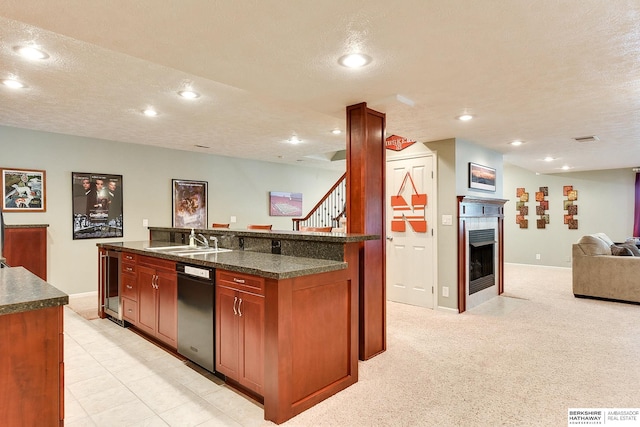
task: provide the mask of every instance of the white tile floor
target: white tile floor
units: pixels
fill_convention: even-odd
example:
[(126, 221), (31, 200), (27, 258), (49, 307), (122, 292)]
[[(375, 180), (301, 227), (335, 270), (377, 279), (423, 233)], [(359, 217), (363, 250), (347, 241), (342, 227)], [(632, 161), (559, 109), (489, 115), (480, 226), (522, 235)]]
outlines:
[(182, 361), (134, 333), (106, 319), (86, 320), (65, 306), (65, 426), (257, 426), (276, 425), (263, 420), (263, 408), (228, 388), (217, 378), (211, 379), (193, 370)]

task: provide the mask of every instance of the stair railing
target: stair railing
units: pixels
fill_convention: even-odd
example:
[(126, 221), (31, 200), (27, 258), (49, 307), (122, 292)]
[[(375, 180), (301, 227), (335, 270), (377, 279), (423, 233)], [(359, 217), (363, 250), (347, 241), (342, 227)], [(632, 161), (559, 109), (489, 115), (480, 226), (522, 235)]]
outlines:
[(346, 215), (346, 171), (305, 217), (292, 219), (293, 223), (293, 230), (300, 230), (301, 226), (318, 227), (329, 227), (336, 228), (340, 227), (340, 219)]

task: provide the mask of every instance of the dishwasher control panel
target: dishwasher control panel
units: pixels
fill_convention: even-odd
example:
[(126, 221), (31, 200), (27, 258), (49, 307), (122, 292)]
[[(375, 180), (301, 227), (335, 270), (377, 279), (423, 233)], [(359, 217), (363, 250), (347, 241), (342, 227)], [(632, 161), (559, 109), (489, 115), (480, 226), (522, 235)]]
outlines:
[(193, 276), (195, 276), (207, 279), (212, 279), (211, 274), (211, 270), (202, 268), (195, 267), (187, 265), (185, 265), (184, 268), (184, 273)]

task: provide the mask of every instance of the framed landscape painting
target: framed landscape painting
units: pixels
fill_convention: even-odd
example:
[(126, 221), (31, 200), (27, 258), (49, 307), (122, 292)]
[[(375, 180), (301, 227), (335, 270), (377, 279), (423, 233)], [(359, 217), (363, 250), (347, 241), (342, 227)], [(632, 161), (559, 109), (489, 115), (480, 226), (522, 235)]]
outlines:
[(496, 169), (480, 165), (470, 162), (469, 165), (469, 188), (474, 189), (495, 192), (496, 190)]
[(203, 229), (207, 228), (208, 218), (208, 203), (207, 199), (208, 191), (208, 183), (203, 181), (172, 179), (172, 226), (178, 228), (186, 228)]
[(45, 170), (34, 170), (12, 169), (4, 168), (0, 169), (2, 178), (3, 192), (2, 211), (9, 212), (46, 212)]

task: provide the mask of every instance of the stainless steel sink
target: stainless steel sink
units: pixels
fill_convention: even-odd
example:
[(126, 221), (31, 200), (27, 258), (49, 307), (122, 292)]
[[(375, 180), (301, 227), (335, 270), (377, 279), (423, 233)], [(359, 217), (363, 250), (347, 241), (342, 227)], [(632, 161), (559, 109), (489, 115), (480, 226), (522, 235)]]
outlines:
[(187, 245), (178, 245), (176, 246), (154, 247), (149, 247), (144, 249), (149, 251), (179, 256), (198, 255), (226, 252), (230, 252), (231, 249), (218, 248), (198, 246), (199, 247), (191, 247)]

